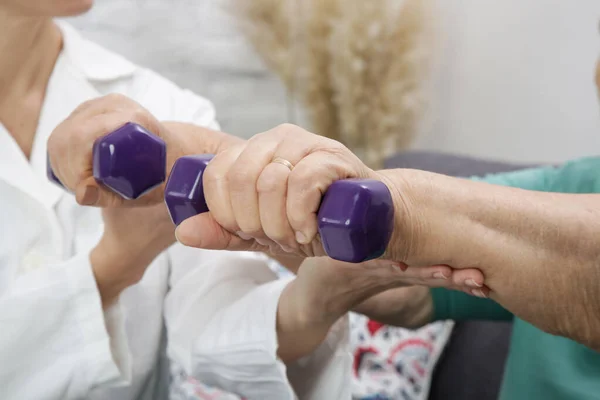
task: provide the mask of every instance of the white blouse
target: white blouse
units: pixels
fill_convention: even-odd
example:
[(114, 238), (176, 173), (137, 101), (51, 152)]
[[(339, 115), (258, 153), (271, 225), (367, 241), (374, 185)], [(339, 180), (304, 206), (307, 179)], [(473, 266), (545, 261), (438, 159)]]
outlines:
[(174, 246), (159, 256), (147, 270), (141, 281), (123, 292), (118, 303), (108, 311), (103, 311), (89, 260), (89, 253), (99, 240), (103, 227), (99, 209), (77, 206), (74, 197), (47, 181), (45, 174), (46, 142), (53, 128), (84, 101), (113, 92), (122, 93), (143, 105), (160, 120), (176, 120), (216, 128), (215, 113), (210, 102), (82, 38), (70, 26), (60, 23), (64, 36), (64, 47), (50, 80), (30, 160), (29, 162), (4, 127), (0, 125), (0, 398), (10, 400), (49, 400), (86, 399), (99, 400), (164, 399), (169, 397), (169, 369), (181, 369), (196, 379), (251, 399), (349, 399), (351, 359), (348, 349), (348, 323), (344, 318), (331, 331), (327, 339), (313, 355), (287, 366), (277, 359), (276, 313), (279, 296), (289, 280), (278, 280), (265, 258), (254, 254), (207, 251)]

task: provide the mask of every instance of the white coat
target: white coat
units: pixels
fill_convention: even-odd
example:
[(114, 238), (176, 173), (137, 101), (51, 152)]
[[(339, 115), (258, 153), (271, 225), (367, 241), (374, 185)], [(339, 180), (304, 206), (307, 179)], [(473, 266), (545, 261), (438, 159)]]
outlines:
[(47, 181), (45, 174), (46, 142), (52, 130), (82, 102), (109, 93), (122, 93), (141, 104), (160, 120), (175, 120), (216, 128), (215, 112), (210, 102), (84, 39), (72, 27), (61, 23), (65, 43), (50, 80), (30, 160), (26, 158), (4, 127), (0, 123), (0, 400), (66, 400), (71, 399), (120, 400), (178, 399), (181, 376), (189, 376), (250, 399), (265, 400), (307, 399), (316, 400), (349, 399), (351, 359), (347, 348), (348, 336), (346, 319), (337, 324), (321, 347), (311, 356), (286, 367), (276, 356), (277, 342), (275, 323), (279, 295), (290, 280), (278, 280), (265, 259), (256, 255), (188, 249), (176, 244), (152, 263), (139, 283), (125, 290), (114, 307), (104, 312), (89, 261), (89, 252), (97, 243), (104, 229), (99, 209), (79, 206), (71, 195)]

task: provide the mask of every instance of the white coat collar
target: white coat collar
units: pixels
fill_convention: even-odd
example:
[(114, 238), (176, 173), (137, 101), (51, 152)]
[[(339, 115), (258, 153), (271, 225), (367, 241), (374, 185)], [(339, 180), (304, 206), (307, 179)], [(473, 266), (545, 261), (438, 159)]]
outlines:
[(63, 34), (63, 52), (71, 61), (84, 75), (88, 80), (100, 82), (110, 81), (129, 77), (134, 74), (137, 67), (132, 63), (119, 55), (109, 51), (94, 43), (85, 39), (70, 25), (62, 21), (56, 21)]
[(106, 83), (130, 77), (135, 73), (136, 66), (123, 58), (100, 47), (84, 39), (68, 24), (60, 21), (59, 25), (63, 34), (63, 48), (50, 78), (32, 150), (30, 164), (26, 159), (13, 139), (0, 124), (0, 179), (26, 193), (49, 208), (53, 208), (64, 194), (64, 190), (49, 182), (46, 177), (46, 147), (47, 141), (54, 128), (70, 115), (73, 110), (82, 103), (101, 95), (93, 84), (99, 82)]

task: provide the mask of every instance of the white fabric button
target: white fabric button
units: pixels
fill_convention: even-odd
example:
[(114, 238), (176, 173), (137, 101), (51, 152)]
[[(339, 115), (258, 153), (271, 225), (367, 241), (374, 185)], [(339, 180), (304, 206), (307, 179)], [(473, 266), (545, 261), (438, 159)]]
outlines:
[(44, 262), (44, 258), (40, 252), (34, 249), (28, 252), (23, 258), (21, 263), (22, 269), (24, 273), (30, 272), (42, 266)]
[(22, 258), (21, 263), (21, 272), (26, 273), (31, 272), (41, 267), (59, 262), (59, 257), (53, 254), (49, 255), (36, 248), (31, 250)]

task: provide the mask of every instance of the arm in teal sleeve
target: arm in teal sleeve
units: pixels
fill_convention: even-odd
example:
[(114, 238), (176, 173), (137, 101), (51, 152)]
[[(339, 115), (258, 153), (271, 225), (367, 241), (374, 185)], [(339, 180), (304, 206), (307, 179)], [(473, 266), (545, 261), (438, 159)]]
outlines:
[[(590, 157), (569, 162), (559, 167), (547, 167), (528, 169), (514, 172), (484, 176), (483, 178), (475, 177), (471, 179), (497, 185), (515, 187), (528, 190), (550, 192), (573, 193), (600, 193), (600, 157)], [(473, 297), (461, 292), (449, 291), (445, 289), (433, 289), (431, 292), (434, 304), (434, 319), (438, 320), (445, 319), (465, 320), (470, 319), (509, 320), (513, 315), (498, 304), (491, 300)]]
[(441, 320), (450, 319), (459, 321), (462, 320), (511, 320), (514, 315), (497, 303), (489, 299), (483, 299), (468, 295), (466, 293), (439, 288), (431, 289), (431, 293), (433, 301), (433, 320)]

